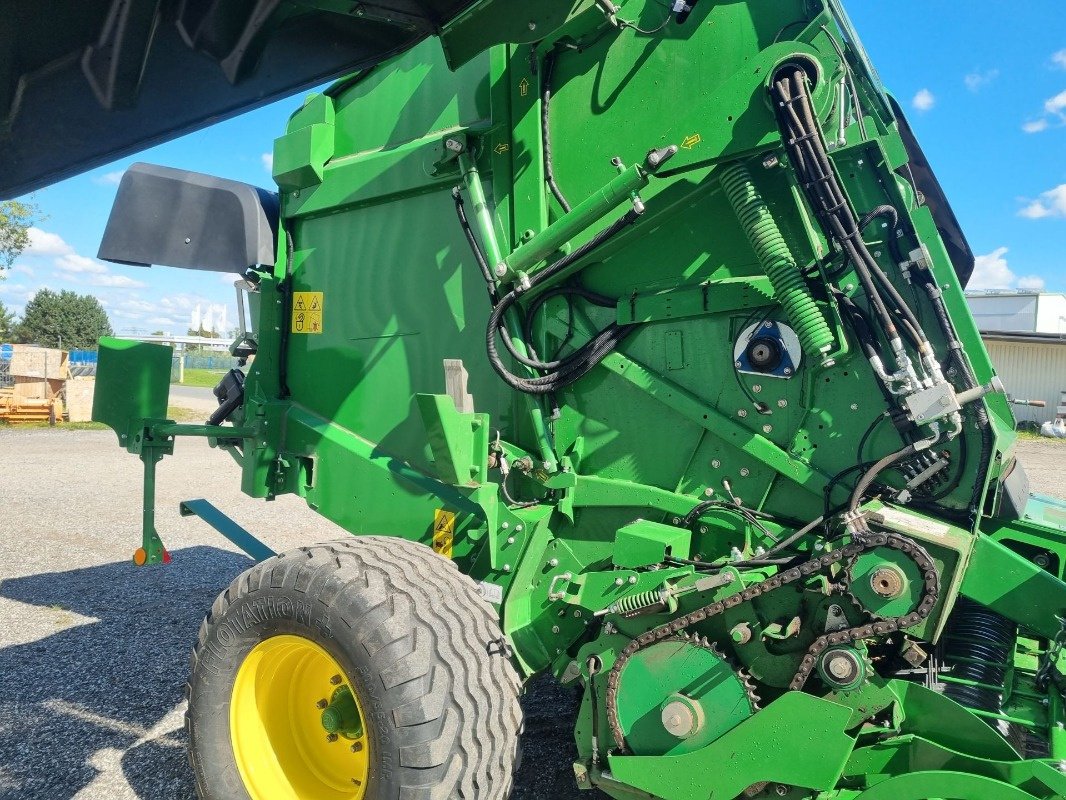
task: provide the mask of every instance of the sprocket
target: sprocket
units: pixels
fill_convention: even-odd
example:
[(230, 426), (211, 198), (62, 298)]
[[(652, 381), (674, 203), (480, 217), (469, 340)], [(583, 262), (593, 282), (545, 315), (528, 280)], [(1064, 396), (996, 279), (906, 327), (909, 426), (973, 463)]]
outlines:
[(669, 638), (648, 648), (630, 661), (621, 677), (619, 696), (619, 718), (633, 751), (637, 755), (679, 755), (705, 746), (756, 713), (759, 708), (759, 698), (750, 676), (737, 668), (715, 643), (692, 633)]

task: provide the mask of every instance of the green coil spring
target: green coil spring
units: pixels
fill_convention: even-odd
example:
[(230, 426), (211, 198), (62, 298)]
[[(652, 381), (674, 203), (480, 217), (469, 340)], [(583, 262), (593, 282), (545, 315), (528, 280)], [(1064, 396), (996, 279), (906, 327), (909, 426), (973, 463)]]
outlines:
[(720, 178), (721, 184), (774, 290), (776, 298), (783, 308), (789, 324), (795, 330), (805, 354), (822, 362), (824, 367), (832, 363), (825, 360), (834, 343), (834, 337), (823, 315), (810, 293), (792, 254), (767, 204), (755, 185), (748, 169), (741, 163), (724, 168)]
[(624, 616), (655, 605), (661, 605), (665, 602), (659, 590), (650, 590), (633, 595), (621, 598), (613, 603), (611, 609), (615, 613)]

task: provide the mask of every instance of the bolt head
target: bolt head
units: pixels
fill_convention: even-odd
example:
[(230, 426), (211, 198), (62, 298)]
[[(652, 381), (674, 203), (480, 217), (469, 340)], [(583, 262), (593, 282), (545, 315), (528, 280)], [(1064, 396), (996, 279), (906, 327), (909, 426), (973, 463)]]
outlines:
[(761, 384), (756, 384), (752, 386), (752, 391), (755, 393), (759, 393), (763, 390), (761, 389), (763, 388)]
[(738, 417), (743, 418), (745, 418), (748, 414), (747, 410), (743, 409), (739, 409), (737, 412)]
[(632, 586), (632, 584), (636, 584), (638, 580), (636, 576), (630, 576), (628, 580), (628, 581)]
[(363, 749), (363, 744), (360, 742), (356, 742), (351, 745), (350, 750), (354, 753), (361, 752)]
[(336, 733), (331, 733), (326, 736), (328, 742), (332, 743), (337, 741), (339, 737)]
[(614, 582), (615, 586), (619, 586), (620, 587), (624, 585), (625, 584), (625, 580), (623, 578), (619, 577), (620, 578), (616, 578)]
[(507, 273), (508, 270), (506, 264), (502, 262), (496, 266), (494, 270), (496, 277), (504, 277)]
[(772, 425), (766, 424), (768, 425), (764, 425), (762, 429), (764, 433), (768, 434), (772, 432), (773, 428), (772, 429)]
[(319, 710), (324, 709), (328, 706), (328, 701), (325, 699), (321, 699), (316, 702), (316, 706)]
[[(716, 469), (720, 468), (721, 464), (720, 460), (714, 459), (711, 463), (712, 468)], [(709, 496), (713, 494), (713, 490), (709, 489), (705, 492)]]
[(549, 562), (549, 566), (552, 567), (557, 567), (559, 564), (559, 560), (556, 558), (552, 558)]
[(842, 655), (831, 657), (827, 665), (827, 671), (834, 677), (841, 680), (848, 678), (852, 671), (853, 666), (850, 659)]
[(750, 471), (746, 468), (741, 468), (739, 472), (740, 476), (743, 477), (747, 477), (750, 473)]
[(561, 629), (558, 625), (554, 625), (551, 630), (553, 634), (559, 634)]
[(508, 537), (506, 541), (508, 545), (511, 545), (515, 543), (515, 537), (511, 536), (512, 537)]
[(853, 411), (857, 411), (859, 407), (857, 403), (852, 403), (849, 408)]
[(330, 683), (335, 686), (341, 684), (343, 679), (340, 675), (335, 675), (330, 678)]
[(510, 572), (512, 568), (510, 564), (504, 564), (503, 566), (503, 570), (506, 574)]

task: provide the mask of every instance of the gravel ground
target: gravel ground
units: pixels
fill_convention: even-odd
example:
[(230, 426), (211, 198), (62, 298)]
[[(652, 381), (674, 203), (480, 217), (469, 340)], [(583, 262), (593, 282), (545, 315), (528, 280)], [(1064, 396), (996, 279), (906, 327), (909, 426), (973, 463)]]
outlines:
[[(175, 457), (164, 460), (159, 469), (157, 524), (175, 560), (168, 567), (138, 570), (128, 561), (139, 540), (140, 461), (120, 450), (111, 431), (0, 430), (0, 516), (5, 534), (0, 542), (0, 800), (104, 798), (108, 800), (192, 798), (184, 750), (182, 691), (191, 643), (204, 613), (217, 594), (251, 562), (199, 520), (178, 517), (179, 500), (206, 496), (278, 551), (344, 534), (291, 496), (269, 504), (240, 495), (231, 458), (196, 440), (181, 440)], [(548, 680), (534, 681), (523, 703), (526, 713), (523, 763), (513, 800), (593, 800), (597, 796), (573, 788), (571, 723), (577, 699)], [(1035, 491), (1066, 496), (1065, 442), (1025, 440), (1020, 447)]]
[[(0, 681), (0, 800), (127, 799), (165, 800), (194, 797), (184, 750), (182, 695), (190, 649), (201, 620), (214, 599), (251, 561), (198, 519), (178, 517), (178, 501), (205, 496), (277, 551), (345, 535), (292, 496), (268, 503), (241, 495), (233, 460), (198, 440), (180, 440), (176, 454), (160, 463), (157, 490), (157, 526), (174, 559), (168, 567), (138, 570), (129, 560), (140, 539), (140, 461), (119, 448), (111, 431), (0, 430)], [(593, 800), (594, 796), (574, 789), (572, 727), (577, 698), (546, 680), (534, 681), (525, 699), (524, 758), (513, 799)]]

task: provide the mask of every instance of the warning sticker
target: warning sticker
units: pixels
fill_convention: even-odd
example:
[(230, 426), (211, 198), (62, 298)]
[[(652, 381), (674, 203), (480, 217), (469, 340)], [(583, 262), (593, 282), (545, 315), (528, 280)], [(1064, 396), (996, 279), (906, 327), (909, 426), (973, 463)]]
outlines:
[(447, 558), (452, 558), (456, 513), (437, 508), (434, 517), (434, 527), (432, 543), (432, 549), (439, 554)]
[(323, 330), (323, 292), (294, 292), (291, 325), (291, 332), (299, 334), (321, 334)]

